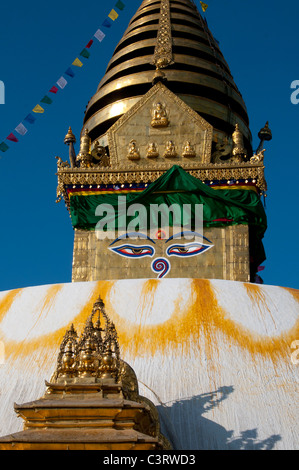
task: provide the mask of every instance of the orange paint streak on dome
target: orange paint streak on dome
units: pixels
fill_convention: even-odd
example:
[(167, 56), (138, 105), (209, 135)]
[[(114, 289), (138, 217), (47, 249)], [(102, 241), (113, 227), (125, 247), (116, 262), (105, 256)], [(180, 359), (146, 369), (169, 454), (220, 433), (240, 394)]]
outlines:
[[(5, 342), (5, 350), (7, 359), (15, 361), (15, 365), (17, 364), (19, 359), (21, 359), (21, 367), (25, 366), (23, 360), (27, 358), (30, 363), (33, 354), (34, 354), (35, 362), (34, 367), (44, 368), (53, 361), (53, 354), (56, 359), (61, 342), (66, 331), (73, 322), (75, 328), (81, 331), (87, 318), (90, 314), (94, 303), (100, 295), (105, 302), (112, 286), (112, 283), (108, 281), (99, 281), (96, 286), (87, 302), (78, 314), (74, 316), (73, 320), (69, 323), (55, 331), (29, 340), (20, 342), (10, 340)], [(49, 307), (51, 302), (54, 302), (56, 296), (63, 285), (53, 285), (48, 291), (43, 303), (43, 308)], [(14, 302), (12, 298), (11, 303)]]
[(0, 302), (0, 323), (4, 317), (11, 307), (13, 303), (17, 296), (21, 293), (22, 289), (20, 288), (21, 289), (17, 289), (9, 291)]
[[(224, 342), (229, 345), (234, 345), (254, 357), (258, 355), (270, 358), (273, 362), (288, 358), (290, 353), (289, 346), (293, 340), (299, 337), (299, 321), (288, 332), (275, 337), (267, 337), (253, 332), (234, 321), (226, 311), (219, 305), (211, 284), (208, 280), (192, 280), (193, 297), (188, 307), (183, 312), (176, 308), (171, 318), (165, 322), (158, 325), (149, 326), (135, 325), (118, 316), (115, 312), (111, 315), (118, 331), (121, 350), (128, 352), (134, 356), (150, 355), (154, 356), (157, 352), (164, 354), (174, 354), (189, 350), (192, 344), (197, 344), (200, 340), (204, 339), (206, 357), (210, 359), (217, 354), (218, 345)], [(259, 302), (264, 298), (256, 292), (255, 296), (259, 296)]]

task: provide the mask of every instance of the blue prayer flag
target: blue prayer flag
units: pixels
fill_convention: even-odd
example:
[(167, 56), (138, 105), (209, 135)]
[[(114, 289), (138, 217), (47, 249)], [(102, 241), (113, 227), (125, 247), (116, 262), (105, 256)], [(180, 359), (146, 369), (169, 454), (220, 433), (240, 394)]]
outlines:
[(75, 74), (70, 66), (65, 72), (65, 74), (71, 77), (74, 77), (75, 75)]
[(31, 124), (33, 124), (36, 120), (35, 116), (34, 116), (30, 113), (25, 117), (24, 121), (29, 122)]
[(111, 24), (109, 20), (107, 19), (109, 18), (105, 19), (103, 23), (102, 22), (102, 26), (109, 28), (111, 27)]

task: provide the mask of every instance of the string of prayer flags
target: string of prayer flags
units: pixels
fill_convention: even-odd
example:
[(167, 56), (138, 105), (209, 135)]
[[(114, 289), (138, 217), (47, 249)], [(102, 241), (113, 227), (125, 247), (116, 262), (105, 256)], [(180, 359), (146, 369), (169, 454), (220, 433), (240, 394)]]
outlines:
[(203, 12), (205, 12), (207, 10), (208, 6), (207, 4), (201, 1), (200, 2)]
[(35, 113), (41, 114), (44, 113), (44, 108), (42, 108), (38, 103), (33, 109), (32, 111)]
[[(82, 68), (83, 62), (79, 59), (82, 57), (86, 59), (90, 58), (90, 49), (94, 42), (94, 37), (100, 44), (107, 35), (100, 29), (97, 29), (93, 36), (82, 50), (79, 55), (72, 63), (71, 66)], [(31, 111), (15, 129), (18, 135), (23, 136), (29, 131), (22, 122), (31, 124), (30, 125), (34, 124), (39, 114), (43, 114), (46, 110), (38, 104)], [(113, 8), (105, 19), (101, 25), (105, 28), (111, 28), (114, 22), (119, 16), (119, 12), (123, 11), (125, 7), (125, 3), (121, 0), (117, 0)], [(74, 78), (75, 73), (72, 67), (68, 67), (64, 73), (49, 90), (53, 97), (59, 90), (63, 90), (68, 83), (65, 76)], [(39, 102), (49, 105), (53, 103), (53, 99), (46, 95)], [(4, 141), (0, 143), (0, 151), (5, 152), (11, 147)], [(15, 142), (19, 141), (12, 131), (5, 140)], [(203, 8), (208, 6), (202, 2), (201, 2)]]

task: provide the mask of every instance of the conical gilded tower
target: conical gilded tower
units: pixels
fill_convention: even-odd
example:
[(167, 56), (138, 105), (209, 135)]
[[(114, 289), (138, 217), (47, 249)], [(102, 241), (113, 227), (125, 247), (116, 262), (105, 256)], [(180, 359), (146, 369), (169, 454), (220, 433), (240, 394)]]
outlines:
[[(266, 188), (263, 159), (263, 142), (272, 139), (268, 124), (260, 132), (261, 143), (257, 152), (253, 154), (246, 106), (217, 43), (193, 2), (189, 0), (145, 0), (132, 18), (109, 63), (105, 74), (86, 108), (78, 155), (74, 149), (75, 138), (70, 128), (65, 140), (70, 149), (70, 163), (58, 159), (58, 201), (63, 197), (70, 213), (75, 233), (73, 265), (73, 281), (86, 281), (102, 279), (169, 277), (211, 278), (245, 281), (254, 281), (258, 266), (265, 258), (262, 241), (266, 226), (266, 218), (260, 198)], [(183, 209), (178, 217), (168, 210), (174, 207)], [(197, 208), (202, 208), (200, 229)]]
[(214, 129), (214, 142), (219, 141), (225, 136), (231, 136), (237, 122), (243, 135), (246, 148), (251, 149), (251, 137), (248, 118), (245, 104), (216, 41), (212, 35), (206, 23), (190, 0), (170, 1), (159, 1), (145, 0), (133, 17), (123, 37), (117, 46), (105, 74), (98, 87), (97, 91), (88, 104), (84, 120), (84, 128), (87, 127), (92, 141), (102, 138), (113, 123), (136, 104), (152, 87), (154, 66), (165, 67), (168, 88), (211, 124)]

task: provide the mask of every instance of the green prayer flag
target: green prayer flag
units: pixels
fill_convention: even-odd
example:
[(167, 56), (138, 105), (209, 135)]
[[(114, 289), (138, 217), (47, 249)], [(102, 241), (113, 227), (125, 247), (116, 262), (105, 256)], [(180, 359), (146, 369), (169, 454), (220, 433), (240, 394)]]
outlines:
[(6, 152), (9, 148), (9, 147), (5, 142), (1, 142), (3, 143), (0, 143), (0, 149), (2, 152)]
[(115, 7), (121, 11), (125, 8), (125, 4), (120, 0), (118, 0), (116, 4), (115, 3)]
[(52, 102), (53, 102), (51, 98), (50, 98), (46, 95), (42, 98), (41, 102), (44, 103), (48, 104), (52, 104)]
[(86, 49), (85, 48), (81, 51), (80, 56), (81, 56), (85, 58), (89, 58), (90, 56), (90, 52)]

